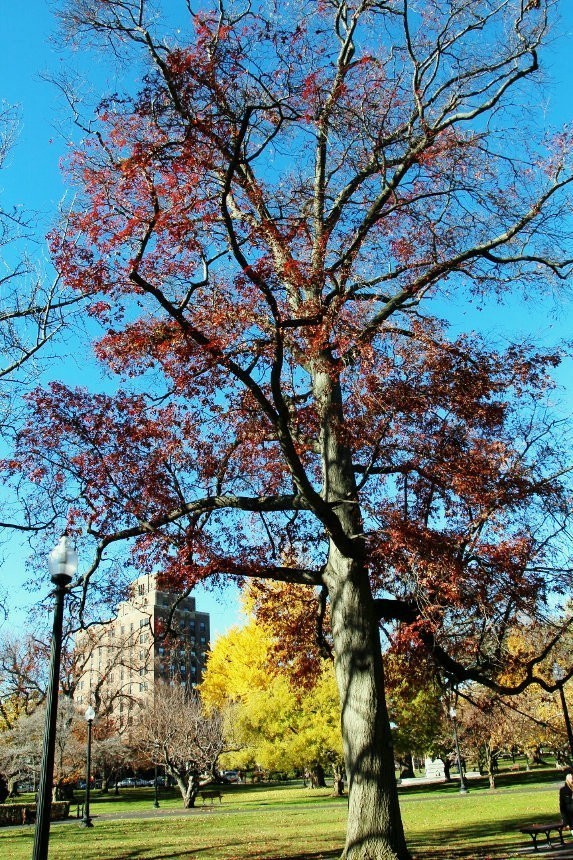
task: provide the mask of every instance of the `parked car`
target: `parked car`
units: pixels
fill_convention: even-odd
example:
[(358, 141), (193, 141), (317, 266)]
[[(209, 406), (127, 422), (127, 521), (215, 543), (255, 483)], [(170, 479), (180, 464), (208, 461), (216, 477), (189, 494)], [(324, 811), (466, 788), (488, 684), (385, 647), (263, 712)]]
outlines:
[(135, 787), (137, 784), (137, 780), (134, 778), (125, 778), (123, 779), (117, 783), (118, 787), (122, 788), (131, 787)]
[(236, 783), (240, 782), (239, 772), (235, 770), (226, 770), (221, 772), (221, 776), (227, 781), (232, 783)]

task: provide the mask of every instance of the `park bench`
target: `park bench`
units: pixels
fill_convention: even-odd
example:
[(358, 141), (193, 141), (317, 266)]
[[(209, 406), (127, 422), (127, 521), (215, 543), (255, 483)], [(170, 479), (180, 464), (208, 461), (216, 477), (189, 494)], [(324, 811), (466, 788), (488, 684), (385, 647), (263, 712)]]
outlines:
[(199, 792), (200, 796), (201, 796), (203, 801), (203, 806), (208, 798), (211, 800), (211, 804), (213, 805), (215, 797), (219, 799), (220, 803), (222, 803), (222, 793), (218, 790), (204, 790)]
[(535, 851), (539, 851), (537, 841), (538, 837), (542, 834), (544, 834), (548, 844), (551, 848), (552, 843), (551, 842), (550, 835), (552, 831), (556, 831), (559, 836), (561, 844), (565, 844), (562, 831), (569, 826), (561, 821), (553, 821), (555, 822), (534, 824), (528, 825), (520, 828), (520, 832), (530, 835), (532, 838)]

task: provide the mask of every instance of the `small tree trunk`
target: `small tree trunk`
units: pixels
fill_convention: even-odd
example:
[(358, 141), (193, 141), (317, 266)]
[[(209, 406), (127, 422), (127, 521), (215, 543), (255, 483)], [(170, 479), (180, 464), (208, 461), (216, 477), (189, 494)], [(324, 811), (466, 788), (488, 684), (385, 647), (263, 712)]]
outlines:
[(344, 769), (342, 765), (338, 763), (333, 763), (333, 796), (344, 796), (344, 780), (345, 776)]
[(199, 789), (199, 777), (197, 772), (192, 772), (188, 778), (187, 786), (185, 794), (184, 803), (185, 808), (192, 808), (195, 806), (195, 802)]
[(325, 776), (324, 769), (321, 764), (315, 764), (311, 770), (311, 784), (312, 788), (317, 788), (326, 787)]
[(444, 769), (444, 777), (445, 781), (450, 782), (451, 780), (450, 762), (448, 758), (443, 758), (442, 761)]
[(402, 769), (400, 774), (400, 778), (405, 779), (411, 779), (415, 777), (413, 758), (411, 753), (406, 753), (399, 761)]
[(484, 746), (484, 751), (486, 762), (487, 767), (490, 790), (494, 791), (496, 787), (495, 782), (495, 768), (496, 760), (492, 753), (490, 748), (487, 742)]
[(7, 781), (8, 793), (8, 797), (14, 798), (19, 796), (18, 786), (18, 782), (19, 774), (14, 774), (16, 775), (9, 776)]
[(199, 788), (199, 780), (197, 772), (194, 771), (187, 775), (185, 772), (180, 771), (173, 767), (166, 764), (165, 766), (166, 772), (170, 774), (175, 780), (181, 794), (184, 808), (194, 808), (197, 795)]

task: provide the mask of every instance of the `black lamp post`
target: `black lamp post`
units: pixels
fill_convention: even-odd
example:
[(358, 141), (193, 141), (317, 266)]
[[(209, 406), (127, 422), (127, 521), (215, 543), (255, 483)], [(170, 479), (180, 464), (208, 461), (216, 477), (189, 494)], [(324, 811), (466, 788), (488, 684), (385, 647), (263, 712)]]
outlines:
[(462, 762), (458, 738), (456, 717), (457, 717), (456, 709), (452, 706), (449, 711), (449, 714), (452, 721), (454, 740), (460, 778), (460, 788), (459, 790), (461, 794), (468, 794), (468, 789), (464, 778)]
[(158, 793), (158, 768), (157, 759), (159, 748), (159, 744), (154, 744), (155, 751), (154, 772), (154, 802), (153, 804), (154, 808), (159, 808)]
[(92, 725), (96, 715), (94, 708), (89, 705), (84, 714), (85, 719), (87, 723), (87, 741), (86, 764), (86, 782), (84, 808), (84, 814), (80, 822), (80, 826), (87, 827), (93, 827), (92, 820), (90, 814), (90, 792), (91, 770), (91, 752), (92, 730)]
[(568, 740), (571, 756), (573, 761), (573, 733), (569, 713), (564, 691), (564, 681), (565, 673), (560, 665), (555, 663), (553, 667), (553, 677), (558, 687)]
[(55, 586), (54, 595), (54, 611), (52, 635), (49, 680), (46, 701), (46, 713), (41, 766), (38, 793), (33, 854), (33, 860), (47, 860), (49, 839), (56, 729), (64, 603), (66, 591), (77, 569), (77, 556), (70, 539), (64, 535), (49, 556), (49, 567), (51, 579)]

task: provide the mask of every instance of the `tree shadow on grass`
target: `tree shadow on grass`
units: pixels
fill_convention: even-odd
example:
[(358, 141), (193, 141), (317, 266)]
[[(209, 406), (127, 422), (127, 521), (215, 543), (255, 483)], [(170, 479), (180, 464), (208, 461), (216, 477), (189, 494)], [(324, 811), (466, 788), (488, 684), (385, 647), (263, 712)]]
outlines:
[[(539, 851), (534, 851), (532, 838), (528, 835), (520, 833), (520, 828), (536, 821), (536, 815), (500, 821), (482, 821), (456, 828), (441, 828), (435, 832), (435, 845), (428, 844), (430, 840), (427, 833), (409, 834), (408, 845), (415, 860), (476, 860), (481, 857), (485, 860), (506, 860), (510, 858), (533, 856), (542, 860), (543, 856), (550, 858), (556, 857), (562, 860), (573, 860), (573, 839), (565, 832), (564, 837), (565, 845), (561, 844), (556, 833), (552, 833), (552, 845), (548, 846), (543, 835), (538, 840)], [(499, 841), (501, 834), (511, 834), (513, 838)], [(467, 843), (462, 846), (454, 845), (460, 842), (460, 837)], [(547, 816), (543, 816), (543, 821), (548, 821)]]
[[(287, 859), (284, 854), (279, 855), (274, 852), (267, 855), (257, 854), (257, 860), (338, 860), (342, 852), (342, 845), (339, 849), (332, 851), (320, 851), (289, 854)], [(202, 855), (212, 849), (203, 845), (201, 848), (195, 849), (189, 847), (181, 849), (175, 852), (171, 849), (168, 854), (161, 851), (153, 854), (145, 853), (145, 860), (182, 860), (189, 857)], [(135, 848), (125, 853), (114, 855), (114, 860), (142, 860), (144, 849)], [(236, 842), (226, 844), (217, 844), (216, 849), (231, 849), (236, 848)]]

